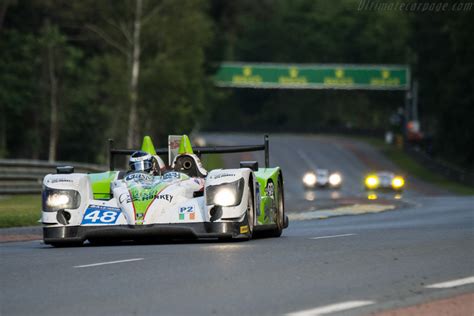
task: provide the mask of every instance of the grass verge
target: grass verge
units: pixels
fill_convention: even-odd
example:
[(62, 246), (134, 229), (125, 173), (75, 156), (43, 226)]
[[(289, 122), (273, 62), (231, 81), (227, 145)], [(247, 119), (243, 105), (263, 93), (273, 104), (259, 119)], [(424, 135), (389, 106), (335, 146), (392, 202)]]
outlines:
[(465, 195), (474, 195), (474, 188), (448, 179), (430, 170), (415, 160), (402, 150), (392, 145), (389, 145), (380, 139), (367, 137), (355, 137), (359, 140), (364, 141), (370, 144), (381, 152), (396, 165), (405, 172), (414, 176), (422, 180), (438, 186), (456, 194)]
[(39, 225), (38, 221), (41, 216), (41, 195), (16, 195), (0, 197), (0, 228), (11, 227), (26, 226)]

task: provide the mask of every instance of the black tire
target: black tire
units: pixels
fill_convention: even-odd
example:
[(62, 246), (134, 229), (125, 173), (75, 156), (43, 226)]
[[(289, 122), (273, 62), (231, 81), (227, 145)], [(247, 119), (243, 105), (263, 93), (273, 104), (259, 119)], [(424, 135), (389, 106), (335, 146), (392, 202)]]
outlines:
[[(248, 228), (247, 237), (248, 240), (252, 239), (254, 231), (255, 216), (254, 197), (253, 186), (249, 184), (249, 194), (247, 210), (246, 215)], [(251, 181), (251, 179), (248, 180)]]
[(270, 236), (273, 237), (280, 237), (283, 231), (285, 223), (284, 199), (283, 183), (280, 175), (278, 182), (278, 190), (276, 198), (276, 208), (277, 208), (275, 221), (276, 227), (276, 228), (271, 231)]

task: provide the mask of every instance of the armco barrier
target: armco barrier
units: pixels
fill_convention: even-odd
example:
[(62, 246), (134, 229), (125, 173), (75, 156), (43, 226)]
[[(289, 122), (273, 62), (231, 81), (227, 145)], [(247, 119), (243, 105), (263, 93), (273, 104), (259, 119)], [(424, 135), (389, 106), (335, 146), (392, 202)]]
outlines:
[(60, 162), (60, 161), (51, 163), (46, 161), (32, 160), (6, 159), (0, 159), (0, 194), (29, 194), (40, 193), (42, 188), (42, 181), (45, 175), (52, 173), (56, 173), (56, 166), (74, 166), (76, 172), (81, 172), (85, 173), (105, 171), (108, 167), (99, 165), (71, 162)]
[(451, 180), (470, 186), (474, 186), (474, 174), (465, 171), (459, 168), (450, 165), (444, 162), (433, 159), (432, 157), (423, 151), (415, 148), (407, 146), (404, 151), (414, 159), (427, 168)]

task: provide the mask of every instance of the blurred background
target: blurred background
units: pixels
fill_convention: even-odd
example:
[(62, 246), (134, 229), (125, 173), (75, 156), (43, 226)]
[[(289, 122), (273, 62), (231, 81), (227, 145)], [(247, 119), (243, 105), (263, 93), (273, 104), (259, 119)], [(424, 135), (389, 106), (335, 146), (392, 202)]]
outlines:
[(257, 62), (295, 64), (306, 63), (401, 64), (410, 66), (413, 82), (418, 82), (416, 146), (432, 157), (470, 171), (474, 168), (474, 134), (472, 130), (474, 74), (473, 10), (420, 11), (375, 9), (363, 1), (349, 0), (330, 2), (325, 0), (263, 1), (136, 0), (102, 1), (2, 0), (0, 8), (0, 157), (71, 161), (105, 164), (107, 158), (106, 138), (114, 138), (119, 147), (137, 147), (143, 134), (151, 135), (159, 145), (166, 145), (168, 134), (206, 131), (287, 132), (355, 134), (383, 137), (387, 130), (406, 137), (405, 94), (398, 91), (364, 91), (219, 88), (215, 84), (214, 77), (222, 61)]

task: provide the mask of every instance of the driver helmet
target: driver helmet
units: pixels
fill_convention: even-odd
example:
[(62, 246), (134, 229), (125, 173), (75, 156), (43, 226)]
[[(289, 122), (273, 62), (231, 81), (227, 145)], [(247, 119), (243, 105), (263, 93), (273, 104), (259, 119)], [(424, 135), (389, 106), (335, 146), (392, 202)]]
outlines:
[(129, 162), (129, 167), (131, 171), (136, 172), (143, 172), (152, 173), (152, 172), (154, 168), (154, 160), (155, 158), (150, 154), (143, 151), (135, 151), (131, 156)]

